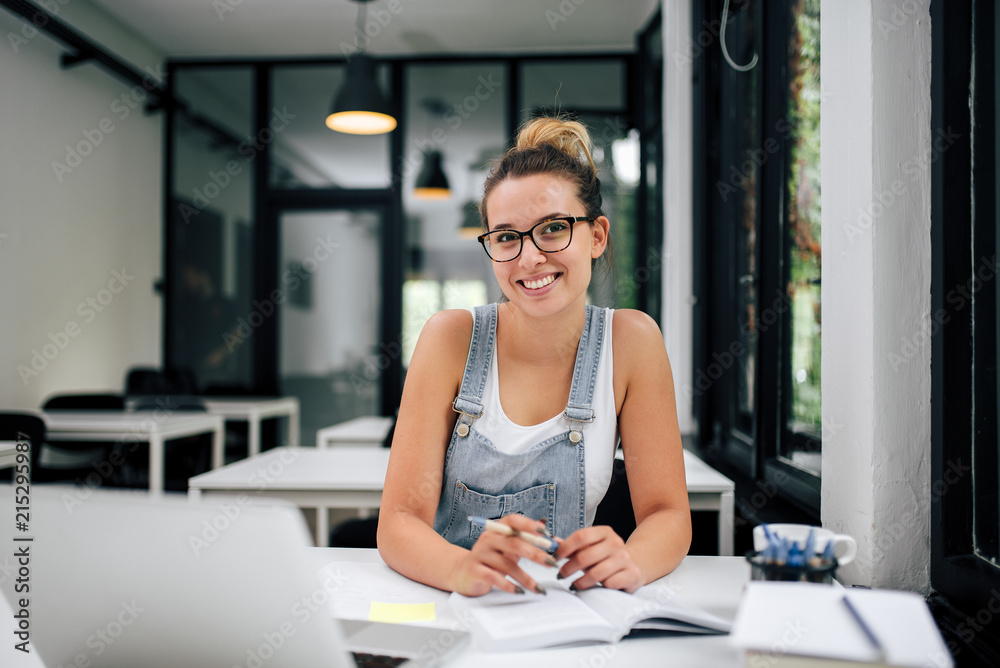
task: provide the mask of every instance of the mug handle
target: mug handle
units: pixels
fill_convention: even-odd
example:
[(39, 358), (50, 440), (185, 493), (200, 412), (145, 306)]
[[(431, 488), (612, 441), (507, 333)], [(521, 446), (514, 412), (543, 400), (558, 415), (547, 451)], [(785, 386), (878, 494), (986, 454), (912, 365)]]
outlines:
[(847, 565), (854, 559), (857, 553), (857, 545), (856, 541), (852, 536), (844, 534), (836, 534), (830, 539), (838, 546), (837, 550), (839, 553), (839, 545), (847, 545), (845, 552), (842, 556), (837, 556), (838, 567)]

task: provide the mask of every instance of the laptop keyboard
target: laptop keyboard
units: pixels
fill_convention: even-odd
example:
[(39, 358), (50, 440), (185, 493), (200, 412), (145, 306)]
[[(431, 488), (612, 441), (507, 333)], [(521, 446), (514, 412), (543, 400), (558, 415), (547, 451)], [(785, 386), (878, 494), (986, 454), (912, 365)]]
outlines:
[(385, 655), (381, 655), (358, 652), (352, 652), (354, 658), (357, 664), (358, 668), (394, 668), (404, 663), (408, 659)]

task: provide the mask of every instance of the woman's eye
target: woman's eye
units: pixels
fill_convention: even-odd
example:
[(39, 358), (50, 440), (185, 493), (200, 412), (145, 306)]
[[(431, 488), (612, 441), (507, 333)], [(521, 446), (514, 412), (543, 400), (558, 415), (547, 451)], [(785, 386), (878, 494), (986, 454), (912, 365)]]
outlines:
[(552, 221), (542, 227), (542, 234), (557, 234), (566, 230), (569, 226), (567, 222), (562, 220), (555, 221)]
[(497, 243), (509, 243), (517, 241), (519, 237), (519, 235), (509, 232), (503, 232), (495, 235)]

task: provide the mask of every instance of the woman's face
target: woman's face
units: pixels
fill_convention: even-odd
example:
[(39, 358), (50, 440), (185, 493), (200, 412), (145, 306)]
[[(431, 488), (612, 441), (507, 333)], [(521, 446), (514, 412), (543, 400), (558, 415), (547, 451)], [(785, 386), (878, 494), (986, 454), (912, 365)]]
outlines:
[[(602, 216), (592, 223), (578, 222), (573, 225), (572, 241), (566, 249), (553, 253), (542, 253), (529, 237), (523, 238), (521, 254), (510, 262), (493, 262), (493, 268), (500, 287), (512, 304), (527, 312), (540, 316), (553, 314), (586, 299), (586, 292), (590, 282), (592, 260), (603, 254), (607, 241), (609, 221)], [(577, 194), (575, 185), (561, 176), (538, 174), (525, 177), (506, 179), (493, 189), (485, 203), (490, 230), (510, 229), (525, 232), (543, 220), (563, 216), (585, 217), (587, 213)]]

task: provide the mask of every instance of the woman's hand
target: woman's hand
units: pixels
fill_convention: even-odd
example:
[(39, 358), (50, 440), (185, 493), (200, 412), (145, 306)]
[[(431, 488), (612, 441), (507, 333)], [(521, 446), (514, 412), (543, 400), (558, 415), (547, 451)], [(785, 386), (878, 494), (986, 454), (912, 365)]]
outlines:
[[(477, 541), (460, 562), (452, 575), (451, 590), (467, 596), (478, 596), (488, 593), (493, 587), (512, 593), (523, 593), (528, 590), (544, 594), (545, 590), (518, 565), (518, 561), (523, 557), (544, 565), (556, 567), (556, 560), (544, 551), (517, 536), (507, 536), (491, 531), (483, 531)], [(545, 524), (520, 515), (508, 515), (498, 521), (523, 532), (538, 533)], [(507, 575), (518, 583), (512, 582)]]
[(584, 575), (573, 582), (573, 589), (582, 590), (600, 584), (608, 588), (623, 590), (632, 594), (644, 583), (641, 571), (626, 548), (623, 539), (608, 526), (598, 525), (578, 530), (561, 542), (555, 557), (569, 559), (560, 569), (560, 577), (567, 577), (578, 571), (583, 571)]

